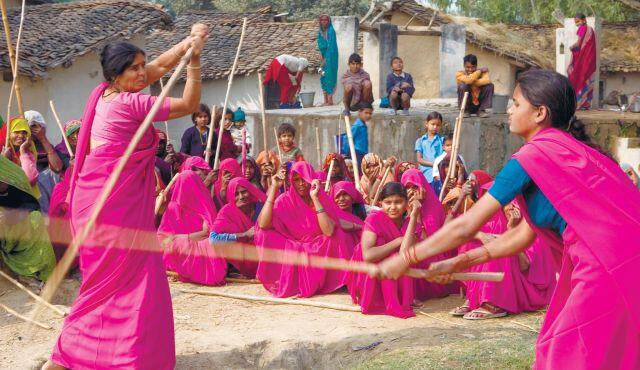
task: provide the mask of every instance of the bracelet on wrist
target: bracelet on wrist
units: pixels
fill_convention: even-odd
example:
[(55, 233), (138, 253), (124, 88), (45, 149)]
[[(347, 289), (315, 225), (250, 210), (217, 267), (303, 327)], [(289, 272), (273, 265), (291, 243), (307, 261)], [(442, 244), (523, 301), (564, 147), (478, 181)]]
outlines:
[(201, 83), (202, 81), (202, 79), (188, 78), (187, 77), (187, 81), (190, 81), (196, 83)]
[(325, 212), (325, 209), (323, 208), (318, 208), (320, 209), (316, 210), (316, 214), (320, 214)]
[(189, 70), (197, 70), (201, 69), (201, 65), (193, 66), (192, 67), (189, 63), (187, 66), (188, 71)]

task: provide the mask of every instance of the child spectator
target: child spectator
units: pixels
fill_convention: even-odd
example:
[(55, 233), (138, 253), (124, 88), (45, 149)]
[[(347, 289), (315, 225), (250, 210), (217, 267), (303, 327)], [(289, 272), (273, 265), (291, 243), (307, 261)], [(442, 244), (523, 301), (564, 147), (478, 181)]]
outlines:
[[(283, 123), (277, 128), (278, 145), (280, 149), (281, 157), (282, 155), (281, 161), (283, 164), (290, 161), (293, 162), (304, 161), (303, 153), (300, 148), (295, 145), (295, 139), (296, 131), (294, 126), (288, 123)], [(273, 148), (274, 152), (278, 153), (278, 148)]]
[(429, 183), (433, 183), (433, 163), (435, 159), (443, 153), (443, 139), (438, 133), (442, 124), (443, 119), (441, 114), (434, 111), (429, 114), (425, 120), (424, 124), (425, 134), (416, 140), (415, 147), (416, 156), (420, 171), (422, 172)]
[(239, 107), (233, 114), (233, 124), (231, 128), (231, 133), (234, 143), (238, 149), (239, 152), (241, 152), (243, 143), (242, 138), (242, 130), (244, 127), (246, 131), (245, 138), (245, 144), (247, 148), (248, 153), (251, 149), (252, 143), (251, 136), (249, 132), (246, 128), (246, 119), (244, 111)]
[[(359, 168), (363, 158), (369, 151), (368, 144), (368, 129), (366, 123), (371, 119), (373, 112), (373, 108), (371, 102), (361, 102), (358, 107), (358, 118), (351, 127), (352, 134), (354, 143), (357, 161)], [(343, 155), (348, 158), (351, 158), (351, 153), (350, 148), (346, 134), (341, 134), (341, 150)]]
[(349, 58), (348, 62), (349, 68), (340, 79), (344, 87), (344, 99), (343, 97), (344, 108), (343, 115), (349, 116), (351, 111), (355, 111), (358, 110), (358, 104), (362, 102), (372, 104), (373, 102), (372, 85), (369, 74), (362, 69), (362, 59), (360, 55), (354, 52)]
[[(433, 162), (433, 179), (432, 186), (437, 195), (440, 192), (442, 184), (443, 179), (440, 179), (440, 174), (438, 170), (439, 165), (446, 156), (446, 155), (451, 153), (452, 149), (453, 141), (453, 134), (447, 134), (444, 140), (443, 148), (444, 152), (439, 155)], [(464, 159), (459, 153), (458, 158), (465, 167), (466, 165)]]
[(456, 77), (458, 96), (458, 107), (461, 106), (463, 97), (465, 92), (469, 92), (469, 96), (467, 102), (465, 116), (467, 117), (473, 114), (479, 114), (479, 117), (484, 118), (489, 117), (491, 110), (494, 91), (494, 86), (489, 77), (489, 70), (485, 67), (478, 69), (478, 61), (476, 55), (469, 54), (464, 57), (464, 70), (457, 72)]
[[(233, 125), (234, 111), (228, 107), (225, 112), (222, 134), (222, 139), (220, 153), (220, 161), (229, 158), (235, 159), (241, 151), (241, 147), (239, 148), (234, 144), (234, 140), (232, 136), (231, 129)], [(214, 140), (212, 147), (213, 152), (211, 157), (212, 161), (215, 156), (215, 149), (217, 144)], [(216, 112), (216, 116), (221, 115), (222, 108), (220, 109), (220, 113)], [(217, 132), (220, 126), (216, 125), (216, 130)], [(211, 167), (215, 167), (210, 163)]]
[(181, 145), (180, 152), (184, 153), (190, 156), (196, 156), (203, 157), (206, 148), (209, 129), (208, 126), (211, 122), (212, 118), (210, 108), (206, 105), (201, 103), (198, 108), (198, 110), (193, 113), (191, 117), (194, 126), (186, 129), (181, 139)]
[(402, 115), (408, 115), (410, 106), (410, 100), (415, 90), (412, 77), (410, 74), (403, 72), (403, 60), (399, 57), (394, 57), (391, 62), (392, 72), (388, 74), (386, 81), (386, 89), (391, 107), (394, 115), (400, 109), (402, 109)]

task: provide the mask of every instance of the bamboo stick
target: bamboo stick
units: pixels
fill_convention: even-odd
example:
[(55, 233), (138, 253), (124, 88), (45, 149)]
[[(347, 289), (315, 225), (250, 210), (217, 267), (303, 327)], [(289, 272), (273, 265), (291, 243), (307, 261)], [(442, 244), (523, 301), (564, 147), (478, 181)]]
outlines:
[(162, 206), (162, 205), (166, 200), (167, 195), (179, 175), (179, 173), (175, 174), (167, 185), (165, 189), (162, 190), (161, 195), (160, 193), (158, 197), (156, 197), (156, 201), (154, 209), (154, 213), (155, 215), (159, 215), (160, 210)]
[(7, 311), (7, 312), (24, 321), (35, 325), (44, 329), (50, 330), (53, 328), (50, 326), (45, 324), (31, 319), (22, 315), (5, 305), (1, 303), (0, 302), (0, 307)]
[[(219, 133), (214, 164), (213, 168), (217, 170), (219, 166), (220, 152), (221, 148), (222, 138), (224, 127), (224, 123), (230, 92), (238, 62), (245, 34), (247, 22), (247, 17), (243, 18), (243, 22), (241, 34), (234, 61), (229, 75), (227, 89), (225, 97), (222, 115), (220, 122)], [(210, 158), (207, 154), (206, 160), (208, 163)], [(206, 153), (209, 154), (210, 150)]]
[(259, 98), (261, 114), (262, 122), (263, 141), (264, 149), (268, 155), (268, 148), (267, 131), (266, 126), (267, 128), (267, 122), (265, 108), (266, 105), (264, 99), (264, 88), (262, 78), (262, 74), (258, 71), (259, 89)]
[[(106, 202), (114, 188), (124, 168), (128, 163), (131, 156), (144, 135), (146, 134), (169, 91), (173, 86), (193, 54), (193, 50), (191, 47), (184, 55), (171, 77), (151, 108), (145, 119), (138, 128), (127, 148), (118, 162), (115, 168), (109, 177), (103, 189), (95, 203), (92, 212), (85, 225), (73, 239), (69, 247), (49, 278), (42, 291), (41, 298), (46, 301), (50, 301), (67, 273), (78, 251), (80, 245), (82, 245), (95, 225), (98, 218)], [(32, 319), (38, 315), (39, 310), (35, 309), (32, 314)]]
[[(226, 277), (225, 280), (226, 282), (231, 283), (252, 284), (261, 284), (259, 280), (255, 279), (246, 279), (236, 278)], [(179, 274), (173, 271), (167, 270), (166, 273), (167, 276), (178, 279), (179, 275)]]
[[(279, 161), (281, 165), (281, 166), (285, 166), (285, 164), (283, 161), (282, 152), (279, 145), (277, 131), (276, 127), (273, 128), (273, 129), (276, 142), (276, 146), (278, 153)], [(283, 183), (284, 190), (286, 191), (287, 187), (286, 186), (286, 179)], [(274, 169), (275, 171), (275, 173), (277, 173), (279, 169)]]
[(59, 117), (55, 108), (54, 102), (50, 99), (50, 107), (51, 109), (57, 124), (62, 134), (62, 137), (66, 147), (70, 155), (70, 158), (72, 159), (74, 158), (74, 154), (70, 144), (64, 130), (64, 128)]
[[(4, 29), (12, 74), (13, 80), (17, 80), (19, 71), (17, 59), (17, 52), (14, 53), (14, 50), (10, 34), (10, 27), (7, 14), (7, 8), (5, 0), (0, 0), (0, 10), (1, 10)], [(16, 82), (12, 87), (12, 92), (15, 88), (20, 115), (24, 115), (24, 107), (19, 83)], [(23, 0), (22, 3), (21, 17), (19, 29), (19, 35), (20, 35), (24, 19), (25, 5), (25, 0)], [(7, 115), (8, 120), (11, 115)], [(19, 45), (17, 42), (16, 49)]]
[[(217, 110), (217, 106), (212, 104), (211, 119), (209, 123), (209, 129), (207, 137), (207, 145), (205, 151), (205, 161), (209, 164), (211, 150), (215, 128), (215, 124), (214, 123), (216, 115)], [(222, 121), (224, 121), (224, 113), (223, 111)], [(218, 139), (219, 142), (221, 142), (221, 135)]]
[(210, 290), (199, 290), (181, 289), (181, 292), (194, 294), (216, 296), (250, 301), (265, 302), (280, 304), (285, 304), (306, 306), (352, 312), (361, 312), (361, 308), (359, 306), (345, 305), (341, 304), (308, 300), (284, 298), (265, 297), (242, 294), (229, 293)]
[(535, 333), (539, 334), (539, 330), (537, 330), (534, 328), (530, 326), (519, 322), (514, 320), (509, 321), (515, 324), (523, 327)]
[(242, 176), (245, 176), (247, 155), (246, 136), (246, 129), (242, 127), (241, 133), (242, 153), (241, 160), (241, 164)]
[[(164, 122), (165, 130), (167, 138), (167, 143), (171, 142), (170, 141), (169, 130), (168, 126), (168, 122), (166, 119)], [(164, 84), (162, 76), (159, 80), (160, 86), (162, 91), (164, 88)]]
[(390, 172), (391, 166), (389, 166), (385, 171), (376, 191), (373, 201), (374, 202), (370, 204), (372, 205), (376, 205), (382, 190), (384, 184)]
[(465, 326), (462, 324), (458, 323), (442, 319), (435, 316), (427, 313), (421, 310), (416, 311), (420, 314), (441, 322), (446, 323), (450, 325), (459, 326)]
[(315, 127), (316, 145), (317, 154), (319, 166), (320, 167), (322, 166), (322, 162), (321, 149), (320, 143), (319, 128), (317, 127)]
[(359, 191), (362, 191), (360, 182), (359, 167), (358, 160), (356, 154), (351, 127), (350, 120), (350, 116), (344, 116), (344, 121), (345, 121), (347, 137), (350, 148), (350, 152), (354, 170), (355, 183), (356, 187)]
[(0, 276), (1, 276), (8, 280), (17, 287), (21, 290), (25, 292), (39, 303), (45, 306), (61, 316), (61, 317), (65, 317), (66, 313), (57, 307), (44, 300), (39, 296), (34, 293), (19, 282), (4, 272), (4, 271), (0, 270)]
[(332, 171), (333, 171), (335, 159), (332, 159), (330, 163), (327, 175), (325, 186), (324, 188), (325, 192), (329, 192), (331, 185), (330, 183)]
[(442, 185), (441, 191), (439, 197), (441, 202), (444, 198), (444, 193), (448, 183), (452, 176), (455, 176), (455, 166), (457, 162), (457, 158), (458, 154), (457, 147), (459, 145), (460, 133), (465, 110), (468, 97), (469, 93), (465, 92), (460, 109), (459, 115), (456, 120), (454, 126), (453, 140), (451, 154), (450, 158), (449, 169)]

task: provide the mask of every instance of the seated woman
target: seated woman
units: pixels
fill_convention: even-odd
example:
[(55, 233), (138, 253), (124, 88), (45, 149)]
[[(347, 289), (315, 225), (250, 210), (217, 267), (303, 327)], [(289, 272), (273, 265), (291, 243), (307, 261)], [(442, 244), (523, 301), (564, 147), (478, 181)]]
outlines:
[(352, 182), (344, 181), (339, 181), (331, 189), (331, 197), (334, 201), (340, 210), (353, 215), (364, 221), (368, 214), (368, 206), (365, 202), (363, 196), (358, 191)]
[(170, 201), (162, 218), (158, 232), (158, 236), (164, 247), (164, 263), (166, 268), (177, 273), (181, 281), (191, 282), (206, 285), (221, 285), (225, 283), (227, 265), (225, 260), (216, 256), (214, 249), (209, 245), (208, 236), (217, 214), (215, 206), (204, 183), (203, 176), (186, 168), (177, 177), (170, 191)]
[[(451, 157), (448, 153), (440, 163), (438, 169), (442, 183), (444, 198), (440, 198), (447, 214), (447, 220), (449, 220), (457, 215), (458, 210), (454, 208), (459, 197), (462, 186), (467, 181), (468, 173), (459, 156), (456, 166), (455, 176), (451, 176), (446, 184), (445, 183), (449, 170)], [(464, 209), (468, 209), (473, 203), (469, 197), (464, 198), (465, 203), (460, 208), (460, 213), (464, 212)]]
[(2, 151), (2, 155), (21, 167), (28, 180), (28, 182), (32, 188), (32, 193), (38, 201), (41, 195), (37, 185), (38, 175), (39, 175), (36, 164), (37, 154), (37, 150), (33, 141), (31, 131), (28, 122), (23, 118), (19, 117), (10, 119), (9, 128), (9, 145), (4, 147)]
[(0, 155), (0, 260), (25, 283), (38, 289), (53, 271), (56, 263), (54, 252), (47, 233), (47, 228), (32, 186), (21, 168), (4, 157)]
[(227, 191), (228, 185), (231, 179), (243, 176), (241, 167), (235, 159), (236, 158), (228, 158), (220, 162), (218, 179), (214, 185), (215, 197), (215, 201), (218, 208), (220, 208), (227, 203)]
[(260, 152), (256, 160), (256, 162), (260, 168), (261, 177), (260, 182), (263, 189), (269, 189), (272, 176), (275, 175), (277, 169), (280, 168), (280, 162), (277, 154), (270, 150)]
[[(276, 199), (277, 194), (284, 181), (285, 169), (281, 168), (276, 176), (272, 176), (272, 183), (268, 191), (267, 199), (258, 219), (258, 227), (255, 234), (255, 241), (262, 258), (271, 249), (278, 249), (287, 254), (287, 259), (293, 254), (305, 256), (336, 257), (351, 256), (354, 247), (348, 235), (340, 226), (339, 220), (344, 219), (354, 223), (356, 218), (339, 210), (323, 191), (312, 167), (309, 163), (300, 161), (293, 164), (290, 173), (291, 184), (283, 194)], [(318, 294), (328, 294), (343, 286), (346, 276), (345, 272), (328, 270), (306, 266), (295, 266), (281, 259), (278, 263), (260, 260), (256, 276), (271, 294), (278, 297), (300, 296), (309, 297)]]
[[(450, 181), (449, 190), (442, 203), (446, 204), (448, 209), (446, 222), (450, 221), (454, 218), (467, 211), (477, 202), (481, 194), (479, 190), (486, 184), (494, 180), (485, 170), (474, 170), (466, 177), (466, 170), (462, 167), (458, 167), (459, 178), (467, 177), (466, 180), (462, 185), (458, 185), (459, 181), (456, 179)], [(459, 166), (462, 162), (458, 162)], [(447, 169), (443, 171), (446, 173)]]
[[(361, 165), (362, 174), (360, 181), (361, 188), (365, 201), (369, 204), (372, 202), (376, 192), (381, 183), (384, 173), (389, 166), (393, 171), (393, 165), (395, 164), (395, 157), (388, 158), (386, 162), (383, 163), (382, 159), (377, 155), (373, 153), (368, 153), (363, 157)], [(393, 181), (393, 173), (392, 171), (384, 181), (385, 184)]]
[[(399, 251), (410, 219), (405, 217), (408, 205), (408, 196), (406, 190), (400, 183), (392, 182), (384, 185), (380, 196), (381, 200), (382, 210), (372, 212), (366, 219), (360, 245), (356, 246), (353, 260), (376, 263)], [(414, 279), (404, 276), (396, 280), (386, 279), (379, 280), (362, 273), (352, 273), (348, 275), (347, 286), (353, 302), (361, 306), (363, 314), (384, 314), (402, 318), (415, 316), (412, 305), (415, 295)], [(419, 211), (415, 207), (415, 212)]]
[[(536, 238), (535, 242), (524, 252), (517, 255), (494, 259), (468, 269), (469, 272), (504, 272), (504, 280), (500, 282), (464, 281), (467, 299), (463, 305), (452, 310), (450, 314), (472, 320), (479, 320), (502, 317), (508, 314), (516, 314), (526, 311), (536, 311), (549, 304), (551, 297), (556, 285), (556, 274), (558, 270), (551, 252), (553, 248), (561, 248), (561, 240)], [(495, 214), (481, 229), (474, 240), (460, 246), (457, 251), (462, 254), (488, 243), (508, 230), (514, 228), (521, 222), (524, 203), (523, 199), (517, 199), (514, 203), (505, 206), (502, 212)], [(483, 196), (494, 182), (480, 183), (472, 171), (469, 184), (463, 186), (462, 193), (477, 192), (478, 198)], [(548, 242), (555, 242), (552, 247)]]
[[(354, 181), (349, 175), (345, 162), (345, 158), (341, 155), (337, 153), (329, 153), (325, 158), (322, 168), (324, 175), (322, 178), (323, 183), (328, 177), (330, 181), (329, 189), (335, 184), (340, 181)], [(332, 168), (332, 173), (328, 175), (329, 168)], [(330, 166), (333, 160), (333, 167)]]
[[(254, 226), (266, 199), (266, 195), (246, 179), (241, 177), (236, 177), (230, 181), (227, 190), (227, 204), (222, 207), (213, 224), (210, 239), (211, 243), (217, 243), (229, 241), (236, 241), (254, 245)], [(242, 275), (248, 278), (255, 278), (258, 263), (254, 261), (235, 260), (229, 259), (229, 261)]]
[(418, 167), (415, 163), (407, 161), (404, 161), (397, 164), (394, 173), (394, 181), (396, 182), (400, 182), (403, 174), (408, 170), (411, 169), (417, 169)]
[(262, 177), (260, 167), (255, 159), (250, 156), (246, 156), (246, 164), (244, 176), (252, 184), (257, 187), (260, 191), (264, 192), (266, 188), (263, 188), (261, 181)]
[[(402, 175), (401, 182), (405, 188), (409, 197), (409, 210), (412, 217), (416, 217), (415, 223), (411, 220), (405, 236), (405, 241), (411, 245), (432, 235), (444, 224), (445, 218), (444, 210), (432, 188), (420, 170), (416, 169), (409, 169)], [(419, 279), (414, 282), (416, 290), (416, 300), (423, 301), (431, 298), (440, 297), (444, 297), (451, 293), (457, 292), (458, 288), (457, 284), (443, 285), (429, 282), (424, 279)], [(454, 253), (449, 252), (444, 254), (434, 256), (421, 262), (415, 267), (426, 269), (431, 263), (453, 257)], [(414, 207), (418, 207), (420, 212), (412, 212)]]

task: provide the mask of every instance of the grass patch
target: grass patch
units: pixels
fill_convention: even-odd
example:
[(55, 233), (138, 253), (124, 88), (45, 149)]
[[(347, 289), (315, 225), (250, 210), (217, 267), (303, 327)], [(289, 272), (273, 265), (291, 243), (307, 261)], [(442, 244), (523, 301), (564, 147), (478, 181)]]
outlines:
[(441, 345), (433, 346), (419, 346), (382, 353), (355, 366), (353, 370), (405, 369), (530, 369), (534, 359), (534, 351), (536, 335), (514, 330), (499, 330), (486, 333), (477, 338), (469, 338), (459, 335), (448, 338), (443, 338)]

